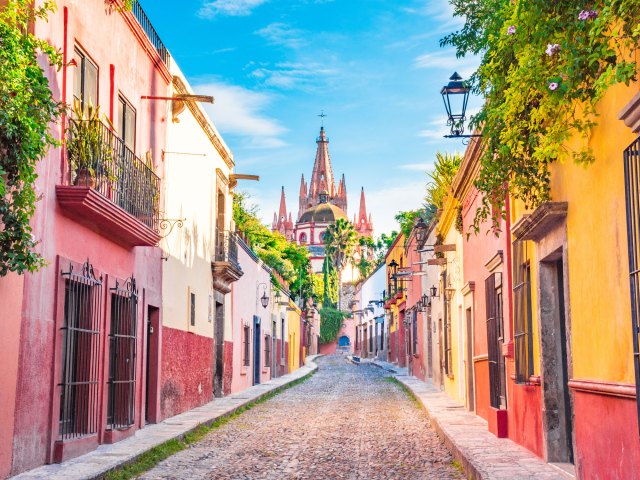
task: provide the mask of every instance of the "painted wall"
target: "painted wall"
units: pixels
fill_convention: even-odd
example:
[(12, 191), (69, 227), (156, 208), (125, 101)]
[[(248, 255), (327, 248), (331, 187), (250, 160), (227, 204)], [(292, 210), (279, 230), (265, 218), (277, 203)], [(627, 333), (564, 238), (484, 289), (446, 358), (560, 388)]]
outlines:
[[(51, 458), (53, 443), (57, 437), (57, 412), (53, 404), (59, 396), (58, 384), (61, 365), (52, 362), (55, 348), (59, 348), (59, 328), (61, 320), (56, 313), (56, 291), (60, 277), (57, 262), (58, 254), (82, 264), (88, 257), (95, 269), (112, 278), (125, 279), (134, 274), (141, 293), (140, 311), (144, 314), (149, 303), (159, 307), (162, 274), (159, 249), (150, 247), (129, 249), (121, 246), (111, 238), (99, 234), (63, 214), (56, 201), (55, 185), (60, 184), (63, 178), (61, 149), (55, 148), (39, 165), (36, 187), (43, 197), (39, 203), (33, 220), (34, 236), (40, 243), (39, 250), (49, 264), (42, 271), (24, 278), (19, 373), (15, 413), (12, 474), (41, 465)], [(141, 154), (152, 150), (154, 170), (161, 176), (160, 153), (165, 148), (167, 108), (165, 104), (140, 100), (143, 95), (167, 96), (170, 77), (164, 66), (155, 67), (158, 57), (130, 13), (106, 12), (103, 2), (59, 1), (57, 12), (51, 15), (48, 23), (36, 22), (35, 35), (49, 39), (57, 47), (66, 49), (67, 60), (71, 60), (75, 43), (80, 45), (99, 67), (98, 100), (103, 112), (108, 115), (119, 91), (126, 96), (136, 110), (136, 153)], [(54, 98), (71, 103), (73, 84), (73, 67), (69, 66), (58, 72), (43, 62)], [(136, 429), (143, 424), (143, 381), (138, 381), (136, 391)], [(144, 322), (141, 317), (139, 324), (139, 352), (144, 353)], [(141, 379), (145, 354), (140, 354), (137, 367)], [(55, 126), (54, 135), (61, 139), (60, 126)], [(34, 411), (46, 413), (34, 417)]]
[[(264, 335), (271, 333), (271, 309), (262, 307), (259, 299), (266, 290), (272, 306), (273, 299), (271, 283), (270, 270), (254, 255), (246, 244), (239, 240), (238, 259), (244, 275), (232, 285), (231, 300), (232, 305), (233, 371), (231, 385), (231, 392), (235, 393), (243, 390), (253, 385), (253, 372), (254, 358), (253, 345), (255, 333), (253, 326), (253, 318), (257, 315), (261, 320), (260, 350), (261, 382), (269, 381), (270, 377), (270, 368), (264, 366)], [(250, 326), (251, 337), (249, 365), (245, 367), (244, 362), (243, 340), (244, 326)]]
[(301, 315), (301, 311), (294, 303), (290, 301), (290, 308), (288, 309), (287, 322), (287, 357), (288, 371), (292, 372), (300, 368), (300, 362), (301, 334), (300, 327)]
[[(212, 391), (215, 312), (215, 299), (222, 299), (225, 306), (225, 339), (231, 339), (229, 295), (214, 294), (211, 265), (215, 258), (218, 232), (230, 231), (232, 200), (228, 185), (231, 168), (223, 159), (219, 148), (230, 158), (231, 154), (223, 142), (217, 149), (190, 108), (184, 108), (175, 121), (169, 121), (167, 129), (167, 147), (163, 157), (163, 177), (164, 217), (172, 220), (184, 219), (183, 225), (174, 227), (161, 242), (164, 257), (163, 268), (163, 326), (169, 330), (163, 341), (162, 413), (164, 418), (206, 403), (214, 397)], [(173, 61), (171, 74), (180, 79), (187, 92), (194, 93), (178, 66)], [(200, 106), (195, 104), (208, 128), (220, 138), (215, 126)], [(220, 207), (225, 214), (221, 222), (218, 215)], [(192, 313), (191, 296), (195, 296), (195, 308)], [(219, 206), (218, 194), (223, 194), (224, 200)], [(179, 401), (170, 396), (177, 393)], [(194, 390), (201, 393), (190, 395)]]

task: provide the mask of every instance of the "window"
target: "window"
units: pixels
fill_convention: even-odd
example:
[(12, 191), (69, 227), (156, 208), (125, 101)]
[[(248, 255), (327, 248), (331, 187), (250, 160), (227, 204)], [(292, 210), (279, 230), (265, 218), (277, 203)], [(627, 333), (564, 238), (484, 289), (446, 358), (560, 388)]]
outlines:
[[(444, 368), (445, 374), (449, 377), (453, 377), (452, 356), (451, 310), (451, 301), (445, 292), (444, 297)], [(447, 285), (446, 270), (442, 277), (442, 285)]]
[(269, 335), (265, 335), (265, 351), (264, 349), (265, 355), (265, 367), (269, 367), (271, 363), (271, 338)]
[(243, 366), (250, 366), (250, 338), (251, 334), (249, 326), (244, 326), (243, 345)]
[(513, 244), (514, 312), (514, 333), (515, 367), (516, 383), (522, 384), (529, 382), (529, 378), (533, 373), (533, 353), (532, 320), (530, 265), (527, 256), (527, 242), (518, 241)]
[(98, 381), (100, 341), (102, 279), (94, 277), (93, 266), (87, 261), (78, 272), (70, 267), (68, 271), (62, 274), (65, 279), (64, 304), (64, 317), (62, 329), (62, 375), (60, 388), (59, 438), (63, 440), (77, 438), (82, 436), (97, 433), (100, 420), (99, 410), (100, 398)]
[(136, 112), (128, 101), (121, 95), (118, 98), (118, 115), (116, 125), (117, 132), (119, 136), (124, 142), (126, 146), (133, 151), (135, 151), (136, 116)]
[(196, 316), (196, 297), (195, 293), (191, 292), (190, 293), (190, 306), (189, 310), (190, 314), (190, 324), (191, 326), (195, 326)]
[(639, 189), (640, 163), (640, 138), (637, 138), (624, 152), (624, 171), (626, 200), (628, 251), (630, 277), (631, 301), (632, 339), (633, 346), (638, 424), (640, 429), (640, 305), (640, 221), (640, 194)]
[(301, 233), (299, 239), (300, 244), (306, 244), (307, 242), (307, 237), (306, 233)]
[(503, 306), (502, 285), (502, 274), (497, 272), (490, 275), (485, 281), (486, 312), (488, 355), (489, 371), (490, 395), (490, 402), (492, 407), (497, 409), (506, 408), (506, 399), (505, 362), (502, 353), (502, 347), (504, 340)]
[(98, 100), (98, 67), (80, 50), (77, 47), (74, 52), (74, 58), (76, 65), (74, 72), (74, 80), (73, 91), (74, 99), (79, 100), (84, 111), (89, 105), (97, 106)]
[(281, 320), (281, 359), (284, 363), (285, 355), (285, 320), (283, 317)]
[(418, 352), (418, 328), (417, 315), (417, 311), (414, 311), (412, 315), (413, 322), (412, 323), (412, 354), (416, 355)]
[(111, 289), (111, 319), (109, 339), (109, 370), (107, 416), (107, 426), (111, 429), (120, 429), (129, 427), (135, 423), (136, 368), (137, 330), (137, 290), (134, 277), (122, 283), (116, 282), (115, 288)]

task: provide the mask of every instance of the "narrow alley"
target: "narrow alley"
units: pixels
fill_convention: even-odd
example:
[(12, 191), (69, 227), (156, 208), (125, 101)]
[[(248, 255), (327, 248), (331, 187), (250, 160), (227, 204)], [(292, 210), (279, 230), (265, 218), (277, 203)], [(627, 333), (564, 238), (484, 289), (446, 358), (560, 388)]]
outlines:
[(319, 370), (309, 380), (248, 411), (211, 433), (196, 445), (171, 457), (141, 477), (145, 480), (206, 478), (225, 479), (289, 479), (389, 479), (393, 478), (434, 479), (465, 478), (452, 464), (452, 457), (431, 428), (424, 412), (391, 378), (389, 373), (371, 364), (358, 366), (351, 364), (342, 355), (318, 358)]

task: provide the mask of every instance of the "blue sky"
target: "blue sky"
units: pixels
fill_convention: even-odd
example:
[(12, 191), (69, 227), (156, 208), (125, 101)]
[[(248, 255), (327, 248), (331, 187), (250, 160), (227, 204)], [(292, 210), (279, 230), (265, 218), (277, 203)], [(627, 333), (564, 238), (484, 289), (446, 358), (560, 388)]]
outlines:
[[(453, 50), (439, 48), (439, 38), (461, 26), (446, 0), (180, 0), (141, 1), (154, 26), (198, 94), (213, 94), (217, 103), (206, 108), (236, 157), (236, 172), (261, 175), (260, 183), (242, 182), (238, 189), (250, 193), (265, 222), (270, 222), (279, 201), (280, 186), (285, 185), (287, 204), (295, 218), (301, 173), (310, 178), (322, 110), (327, 116), (324, 121), (335, 176), (346, 174), (350, 217), (357, 211), (360, 187), (364, 186), (377, 235), (395, 228), (394, 213), (420, 206), (429, 169), (436, 151), (458, 152), (464, 148), (460, 141), (441, 138), (446, 132), (444, 112), (439, 90), (455, 69), (466, 78), (478, 63), (473, 59), (456, 59)], [(472, 99), (471, 108), (477, 107), (478, 99)]]

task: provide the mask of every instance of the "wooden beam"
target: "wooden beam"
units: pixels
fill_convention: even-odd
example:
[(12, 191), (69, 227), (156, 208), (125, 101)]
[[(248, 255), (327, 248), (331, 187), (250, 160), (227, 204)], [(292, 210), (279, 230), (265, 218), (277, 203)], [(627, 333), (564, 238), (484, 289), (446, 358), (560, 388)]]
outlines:
[(434, 252), (437, 253), (442, 253), (450, 251), (456, 251), (456, 245), (454, 244), (446, 244), (442, 245), (435, 245), (434, 248)]
[(427, 264), (430, 265), (446, 265), (447, 261), (445, 258), (436, 258), (434, 259), (429, 259)]

